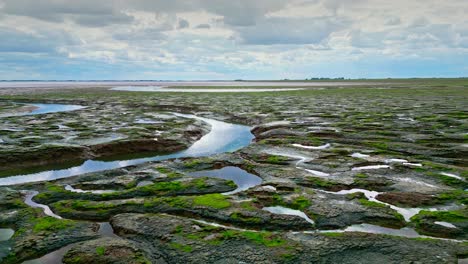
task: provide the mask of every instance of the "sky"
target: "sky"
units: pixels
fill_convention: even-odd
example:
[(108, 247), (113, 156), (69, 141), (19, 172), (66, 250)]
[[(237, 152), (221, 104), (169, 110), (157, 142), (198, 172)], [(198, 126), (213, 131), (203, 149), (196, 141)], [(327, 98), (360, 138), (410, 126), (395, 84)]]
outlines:
[(36, 0), (0, 0), (0, 79), (7, 80), (171, 80), (290, 79), (300, 79), (318, 77), (372, 78), (443, 77), (468, 77), (468, 0), (275, 0)]

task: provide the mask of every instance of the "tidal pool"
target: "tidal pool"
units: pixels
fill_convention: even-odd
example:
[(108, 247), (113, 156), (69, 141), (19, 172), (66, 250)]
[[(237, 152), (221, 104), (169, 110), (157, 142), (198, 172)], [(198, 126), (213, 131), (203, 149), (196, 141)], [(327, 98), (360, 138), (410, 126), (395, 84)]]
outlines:
[(387, 206), (396, 211), (403, 216), (406, 222), (411, 222), (411, 218), (416, 215), (420, 212), (424, 210), (429, 211), (443, 211), (454, 210), (460, 207), (456, 205), (450, 205), (434, 207), (420, 208), (408, 208), (398, 207), (391, 204), (380, 201), (376, 197), (381, 193), (376, 191), (371, 191), (363, 189), (353, 189), (349, 190), (342, 190), (338, 192), (333, 192), (320, 190), (322, 192), (341, 195), (351, 194), (360, 192), (364, 194), (369, 201), (379, 203)]
[[(336, 230), (306, 231), (303, 233), (317, 233), (315, 232), (324, 233), (332, 233), (336, 232), (340, 233), (347, 232), (358, 232), (375, 234), (379, 234), (395, 236), (411, 238), (428, 238), (436, 240), (440, 240), (451, 241), (464, 244), (465, 240), (460, 240), (443, 238), (421, 235), (411, 228), (405, 227), (400, 229), (396, 229), (388, 228), (370, 224), (359, 224), (353, 225), (348, 227), (344, 229)], [(299, 233), (298, 231), (294, 233)]]
[(48, 113), (65, 112), (79, 110), (85, 108), (85, 106), (78, 105), (60, 104), (27, 104), (37, 107), (36, 109), (30, 112), (22, 114), (23, 115), (33, 115), (44, 114)]
[(65, 190), (72, 192), (79, 193), (86, 193), (101, 194), (112, 193), (116, 191), (112, 190), (87, 190), (77, 189), (73, 187), (70, 185), (66, 185), (65, 188)]
[(103, 237), (118, 237), (114, 232), (114, 230), (112, 226), (111, 226), (109, 222), (101, 222), (103, 223), (99, 223), (99, 227), (98, 234)]
[(212, 170), (200, 171), (187, 174), (193, 177), (206, 177), (219, 178), (227, 180), (231, 180), (238, 185), (236, 189), (230, 192), (222, 193), (226, 195), (237, 193), (258, 185), (262, 183), (262, 179), (255, 175), (249, 173), (237, 167), (230, 166), (220, 169), (216, 170)]
[(4, 241), (8, 241), (14, 234), (15, 233), (13, 229), (5, 228), (0, 228), (0, 242)]
[(308, 222), (312, 224), (315, 224), (315, 222), (307, 216), (304, 212), (297, 210), (292, 209), (280, 206), (276, 206), (272, 207), (265, 207), (262, 209), (271, 213), (276, 214), (291, 215), (300, 217), (304, 219)]
[(85, 106), (78, 105), (62, 104), (52, 104), (26, 103), (20, 105), (31, 106), (35, 108), (31, 111), (25, 112), (11, 113), (13, 114), (0, 115), (0, 117), (26, 116), (30, 115), (34, 115), (51, 113), (62, 112), (66, 112), (78, 110), (85, 108)]
[(89, 173), (113, 169), (140, 164), (152, 161), (158, 161), (176, 158), (195, 157), (200, 157), (235, 151), (250, 144), (254, 137), (250, 130), (251, 128), (247, 126), (232, 124), (216, 120), (193, 115), (174, 113), (174, 115), (185, 118), (190, 118), (200, 120), (210, 125), (211, 129), (209, 133), (205, 135), (187, 149), (173, 154), (165, 155), (161, 155), (145, 158), (123, 160), (109, 161), (87, 160), (81, 165), (65, 169), (55, 170), (49, 170), (37, 173), (0, 178), (0, 186), (12, 185), (33, 182), (47, 181), (64, 178)]
[(383, 234), (390, 235), (407, 237), (412, 238), (421, 237), (414, 229), (410, 228), (395, 229), (378, 226), (369, 224), (358, 224), (360, 225), (355, 225), (348, 227), (343, 231), (348, 232), (361, 232), (377, 234)]

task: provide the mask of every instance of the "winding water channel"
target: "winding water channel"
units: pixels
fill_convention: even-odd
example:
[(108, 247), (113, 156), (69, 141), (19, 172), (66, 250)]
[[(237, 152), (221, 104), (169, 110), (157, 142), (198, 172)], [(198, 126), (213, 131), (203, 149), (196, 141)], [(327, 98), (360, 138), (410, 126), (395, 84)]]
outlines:
[[(0, 178), (0, 186), (4, 186), (43, 181), (49, 181), (89, 173), (120, 168), (133, 165), (136, 165), (152, 161), (159, 161), (177, 158), (196, 157), (200, 157), (235, 151), (250, 144), (254, 136), (250, 131), (250, 127), (246, 126), (228, 123), (216, 120), (193, 115), (174, 113), (175, 116), (200, 120), (210, 125), (211, 129), (209, 133), (205, 135), (186, 150), (171, 154), (165, 155), (161, 155), (145, 158), (123, 160), (109, 161), (87, 160), (81, 165), (65, 169), (55, 170), (49, 170), (31, 174), (10, 176), (11, 177)], [(55, 111), (61, 111), (58, 106)]]
[[(173, 113), (175, 116), (200, 120), (210, 125), (211, 130), (186, 150), (171, 154), (136, 159), (109, 161), (88, 160), (78, 166), (57, 170), (48, 170), (37, 173), (0, 178), (0, 186), (4, 186), (44, 181), (49, 181), (89, 173), (113, 169), (155, 161), (159, 161), (177, 158), (200, 157), (235, 151), (249, 145), (254, 138), (250, 127), (241, 125), (233, 124), (194, 115)], [(194, 177), (207, 176), (232, 180), (238, 185), (237, 189), (226, 194), (232, 194), (262, 184), (262, 179), (235, 167), (227, 167), (219, 170), (204, 171), (188, 174)], [(417, 233), (411, 229), (392, 230), (364, 224), (350, 227), (343, 232), (354, 232), (352, 231), (397, 235), (397, 236), (418, 237)], [(41, 114), (76, 110), (84, 108), (84, 106), (52, 104), (31, 104), (36, 107), (33, 111), (21, 115)], [(295, 215), (303, 218), (313, 225), (313, 220), (308, 218), (303, 212), (281, 207), (269, 207), (263, 209), (272, 213)], [(64, 255), (71, 245), (51, 253), (30, 263), (52, 263)], [(47, 215), (58, 218), (62, 218), (53, 213), (48, 206), (35, 203), (32, 199), (38, 192), (31, 191), (26, 194), (26, 203), (33, 207), (42, 208)], [(115, 236), (109, 223), (101, 223), (99, 233), (103, 236)], [(299, 169), (308, 159), (304, 157), (293, 157), (299, 159), (296, 165)], [(375, 201), (375, 193), (368, 193), (364, 190), (351, 190), (364, 192), (369, 200)], [(71, 191), (80, 191), (70, 186), (66, 187)], [(403, 214), (408, 222), (411, 215)], [(8, 237), (13, 230), (1, 230), (8, 233)]]

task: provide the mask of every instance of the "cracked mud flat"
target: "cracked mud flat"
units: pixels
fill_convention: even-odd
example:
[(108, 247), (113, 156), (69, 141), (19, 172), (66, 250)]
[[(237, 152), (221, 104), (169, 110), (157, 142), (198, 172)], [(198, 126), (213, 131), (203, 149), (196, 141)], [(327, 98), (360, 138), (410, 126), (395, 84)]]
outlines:
[[(37, 263), (339, 263), (347, 262), (372, 263), (454, 263), (468, 257), (467, 168), (467, 90), (459, 80), (423, 80), (406, 84), (383, 83), (376, 86), (314, 89), (239, 94), (221, 93), (164, 93), (111, 91), (107, 88), (36, 89), (32, 95), (3, 88), (0, 96), (0, 152), (2, 162), (0, 168), (0, 190), (0, 258), (2, 263), (21, 263), (27, 260)], [(205, 121), (187, 118), (172, 113), (184, 113), (219, 121), (250, 126), (255, 137), (253, 143), (233, 143), (234, 148), (213, 152), (210, 147), (230, 140), (221, 137), (200, 148), (208, 150), (202, 155), (185, 155), (166, 160), (144, 160), (150, 157), (188, 151), (214, 128)], [(125, 163), (106, 171), (88, 171), (84, 174), (78, 170), (66, 177), (25, 180), (6, 184), (8, 178), (71, 169), (88, 160), (107, 162), (141, 160), (138, 164)], [(17, 116), (37, 109), (25, 107), (24, 103), (37, 103), (79, 105), (85, 107), (73, 111)]]

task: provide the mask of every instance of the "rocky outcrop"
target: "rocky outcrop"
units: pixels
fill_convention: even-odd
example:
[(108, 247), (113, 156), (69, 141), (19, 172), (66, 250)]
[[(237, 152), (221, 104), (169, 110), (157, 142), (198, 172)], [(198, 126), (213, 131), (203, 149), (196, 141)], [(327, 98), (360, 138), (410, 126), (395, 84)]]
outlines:
[(151, 261), (144, 255), (148, 255), (133, 243), (131, 241), (117, 238), (99, 238), (101, 239), (92, 240), (76, 244), (73, 248), (68, 251), (62, 260), (64, 264), (86, 264), (90, 263), (111, 264), (138, 264), (161, 263), (165, 263), (151, 259)]

